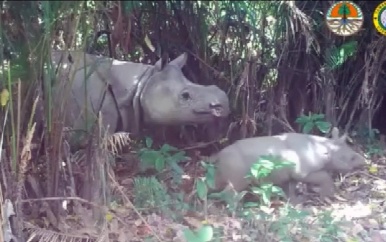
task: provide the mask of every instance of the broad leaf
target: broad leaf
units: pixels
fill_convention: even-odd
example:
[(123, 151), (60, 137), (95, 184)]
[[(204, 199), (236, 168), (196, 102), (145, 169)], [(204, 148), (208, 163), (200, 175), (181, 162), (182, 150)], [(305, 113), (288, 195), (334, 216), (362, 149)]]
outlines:
[(325, 134), (328, 133), (331, 127), (331, 124), (329, 122), (321, 121), (316, 121), (315, 124), (320, 131)]
[(196, 183), (196, 187), (197, 193), (200, 199), (205, 199), (206, 195), (207, 197), (208, 190), (204, 180), (202, 179), (198, 179)]
[(303, 133), (308, 134), (310, 133), (313, 128), (314, 124), (311, 122), (306, 123), (303, 127)]

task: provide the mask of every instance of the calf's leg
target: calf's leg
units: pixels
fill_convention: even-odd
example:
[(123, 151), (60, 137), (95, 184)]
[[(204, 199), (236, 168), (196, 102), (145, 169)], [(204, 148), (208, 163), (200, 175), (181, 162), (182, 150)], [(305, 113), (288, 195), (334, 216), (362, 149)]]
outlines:
[(287, 182), (280, 185), (281, 189), (282, 188), (290, 203), (294, 205), (301, 203), (302, 201), (301, 196), (300, 198), (297, 194), (296, 196), (296, 188), (297, 182), (295, 181), (291, 180)]
[(319, 194), (321, 198), (330, 197), (334, 196), (335, 191), (335, 187), (334, 182), (330, 174), (326, 171), (316, 171), (318, 172), (313, 172), (309, 174), (309, 175), (302, 179), (303, 182), (308, 183), (315, 185), (317, 185), (321, 188)]

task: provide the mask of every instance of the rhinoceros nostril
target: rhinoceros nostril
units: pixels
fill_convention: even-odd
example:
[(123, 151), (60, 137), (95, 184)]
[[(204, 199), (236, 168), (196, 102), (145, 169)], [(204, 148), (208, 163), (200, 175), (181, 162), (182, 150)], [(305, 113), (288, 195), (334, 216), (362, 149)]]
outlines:
[(222, 105), (218, 103), (213, 103), (213, 102), (209, 104), (210, 110), (211, 108), (212, 115), (216, 116), (217, 117), (221, 117), (222, 115), (223, 110), (223, 106)]

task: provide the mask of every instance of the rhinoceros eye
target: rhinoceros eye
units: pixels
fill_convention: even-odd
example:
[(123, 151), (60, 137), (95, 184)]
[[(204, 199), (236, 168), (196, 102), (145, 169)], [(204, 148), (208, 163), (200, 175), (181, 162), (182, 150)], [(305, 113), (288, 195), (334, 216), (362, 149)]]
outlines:
[(183, 91), (181, 95), (184, 100), (188, 100), (192, 98), (191, 97), (189, 93), (190, 92), (185, 91), (184, 92)]

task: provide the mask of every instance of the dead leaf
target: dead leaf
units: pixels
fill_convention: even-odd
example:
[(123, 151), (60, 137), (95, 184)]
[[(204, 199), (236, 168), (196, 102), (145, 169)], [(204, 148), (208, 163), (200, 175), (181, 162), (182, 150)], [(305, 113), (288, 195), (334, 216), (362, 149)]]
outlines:
[(196, 228), (200, 228), (202, 226), (202, 222), (196, 218), (192, 217), (184, 217), (185, 222), (190, 226)]
[(9, 99), (9, 92), (8, 90), (4, 88), (0, 94), (0, 103), (3, 108), (7, 103)]
[(111, 222), (114, 217), (112, 213), (108, 212), (106, 214), (106, 218), (107, 222)]
[(150, 228), (146, 225), (141, 225), (137, 227), (137, 235), (142, 237), (151, 233), (151, 232)]
[(378, 172), (378, 168), (377, 164), (373, 164), (369, 166), (368, 170), (370, 174), (377, 174)]
[(145, 38), (144, 40), (149, 49), (153, 52), (155, 51), (155, 49), (151, 42), (151, 41), (146, 33)]

